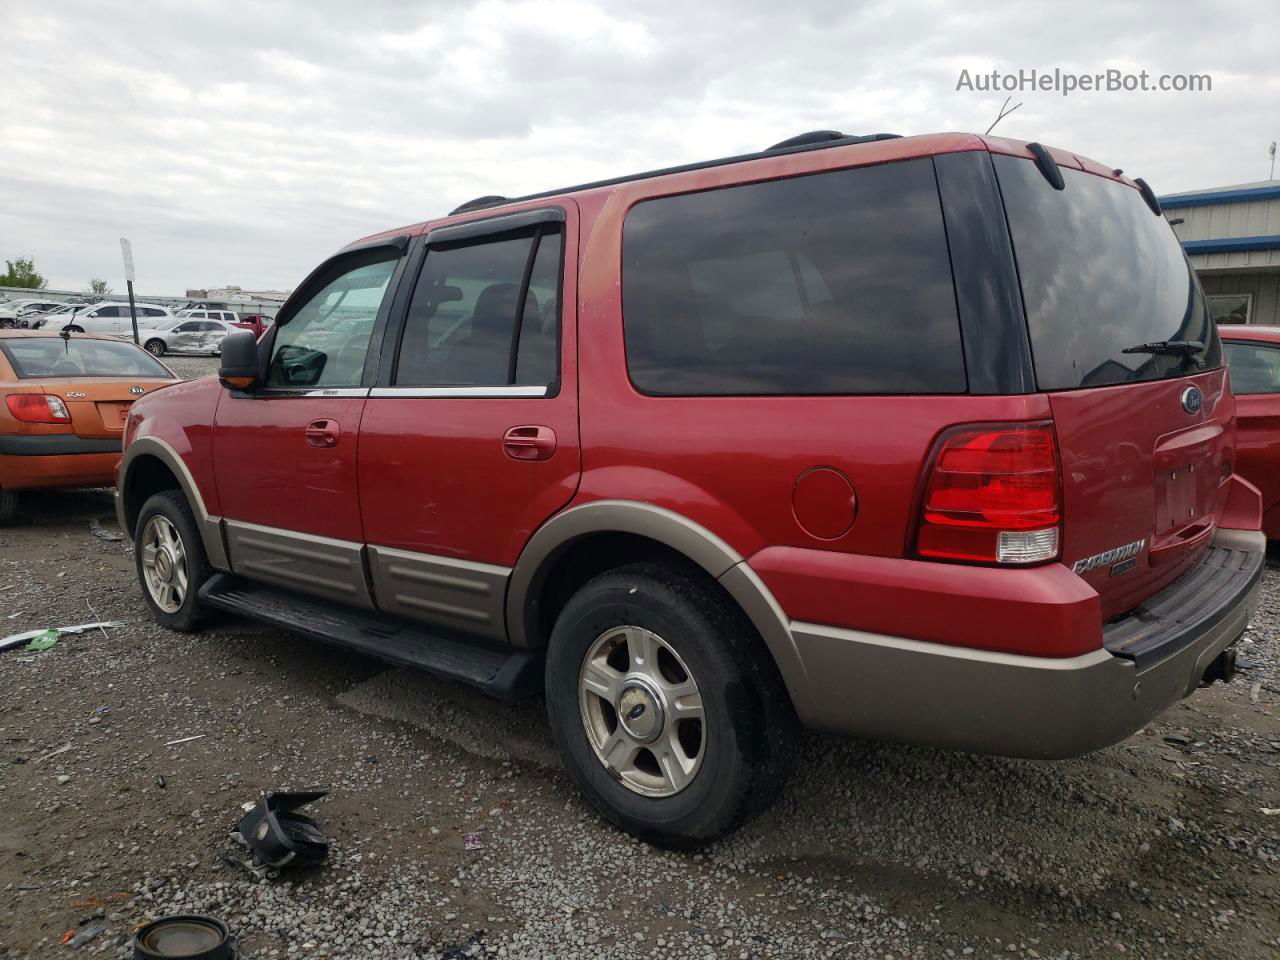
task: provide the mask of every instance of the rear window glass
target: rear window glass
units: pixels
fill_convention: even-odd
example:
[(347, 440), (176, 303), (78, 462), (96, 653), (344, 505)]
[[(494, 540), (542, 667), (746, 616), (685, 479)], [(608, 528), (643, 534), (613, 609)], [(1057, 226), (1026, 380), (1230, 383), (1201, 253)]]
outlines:
[(963, 393), (967, 387), (947, 245), (932, 161), (928, 158), (650, 200), (636, 205), (626, 217), (623, 248), (623, 313), (628, 366), (633, 383), (643, 392), (665, 395), (765, 395)]
[(74, 336), (66, 340), (60, 337), (7, 339), (0, 346), (19, 378), (106, 376), (111, 377), (154, 378), (172, 379), (173, 375), (150, 355), (135, 345), (121, 341), (79, 339)]
[(1231, 386), (1234, 393), (1239, 395), (1254, 394), (1280, 394), (1280, 346), (1255, 342), (1224, 341), (1223, 345), (1230, 370)]
[[(1063, 167), (1065, 190), (1054, 190), (1031, 160), (997, 155), (994, 160), (1010, 227), (1025, 304), (1038, 386), (1045, 391), (1162, 379), (1222, 366), (1221, 347), (1201, 287), (1174, 233), (1163, 217), (1154, 215), (1137, 190), (1106, 178)], [(1174, 349), (1148, 346), (1168, 341), (1199, 342), (1205, 346), (1190, 358)]]

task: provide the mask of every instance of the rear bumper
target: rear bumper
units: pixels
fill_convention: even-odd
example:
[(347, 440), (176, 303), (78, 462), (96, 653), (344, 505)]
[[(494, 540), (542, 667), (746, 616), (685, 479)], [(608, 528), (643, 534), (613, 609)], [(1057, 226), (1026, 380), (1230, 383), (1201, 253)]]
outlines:
[(1265, 559), (1265, 537), (1257, 531), (1221, 530), (1210, 549), (1191, 571), (1143, 605), (1140, 614), (1106, 627), (1103, 648), (1072, 657), (1051, 658), (969, 649), (799, 622), (791, 623), (792, 640), (802, 671), (800, 696), (788, 678), (801, 719), (811, 727), (882, 739), (909, 741), (978, 752), (1051, 760), (1083, 754), (1120, 741), (1195, 689), (1209, 664), (1241, 635), (1257, 605)]
[[(116, 440), (104, 451), (102, 442), (71, 437), (81, 443), (95, 445), (78, 452), (69, 452), (65, 449), (43, 453), (10, 453), (11, 446), (0, 446), (0, 489), (17, 490), (77, 486), (113, 486), (115, 468), (121, 457)], [(40, 437), (24, 439), (52, 439)]]

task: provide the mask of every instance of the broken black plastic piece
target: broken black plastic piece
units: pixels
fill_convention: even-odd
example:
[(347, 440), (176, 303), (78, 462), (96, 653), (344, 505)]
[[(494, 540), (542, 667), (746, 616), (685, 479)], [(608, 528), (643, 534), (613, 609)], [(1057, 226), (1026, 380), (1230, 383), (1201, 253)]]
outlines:
[(1134, 182), (1138, 187), (1143, 198), (1155, 215), (1162, 215), (1162, 208), (1153, 190), (1147, 182), (1141, 178), (1135, 178)]
[(1048, 150), (1041, 143), (1033, 142), (1026, 145), (1033, 155), (1037, 166), (1041, 173), (1054, 189), (1062, 191), (1065, 187), (1065, 182), (1061, 171), (1056, 161)]
[(274, 792), (265, 794), (248, 814), (242, 818), (237, 828), (240, 835), (253, 852), (255, 862), (265, 867), (280, 868), (290, 864), (304, 866), (319, 864), (327, 857), (329, 844), (327, 838), (313, 819), (295, 811), (301, 807), (327, 795), (326, 791), (317, 790), (302, 792)]

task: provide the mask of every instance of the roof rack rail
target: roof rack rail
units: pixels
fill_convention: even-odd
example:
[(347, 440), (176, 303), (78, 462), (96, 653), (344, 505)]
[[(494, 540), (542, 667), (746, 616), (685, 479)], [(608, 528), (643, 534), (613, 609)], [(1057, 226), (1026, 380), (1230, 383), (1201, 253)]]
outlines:
[(765, 152), (771, 152), (792, 147), (826, 142), (846, 138), (846, 134), (833, 130), (820, 130), (800, 134), (774, 144), (767, 148)]
[(585, 190), (602, 188), (645, 179), (699, 170), (785, 154), (900, 138), (900, 134), (882, 133), (860, 136), (842, 134), (836, 131), (816, 131), (793, 137), (763, 151), (674, 166), (623, 176), (585, 183), (513, 198), (494, 196), (479, 197), (454, 209), (449, 215), (529, 201), (549, 198)]
[(451, 216), (473, 210), (483, 209), (488, 207), (500, 205), (509, 202), (508, 198), (498, 195), (485, 195), (473, 199), (453, 209), (449, 214)]

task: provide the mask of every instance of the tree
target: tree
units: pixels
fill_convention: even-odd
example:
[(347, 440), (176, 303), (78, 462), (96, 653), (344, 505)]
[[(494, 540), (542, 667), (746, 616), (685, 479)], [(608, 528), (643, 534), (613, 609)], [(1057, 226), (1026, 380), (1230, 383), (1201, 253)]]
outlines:
[(4, 286), (29, 289), (43, 289), (47, 284), (47, 279), (35, 271), (32, 258), (20, 258), (13, 261), (6, 260), (7, 270), (6, 274), (0, 274), (0, 287)]
[(111, 288), (107, 281), (97, 278), (91, 278), (86, 292), (99, 296), (105, 296), (111, 293)]

